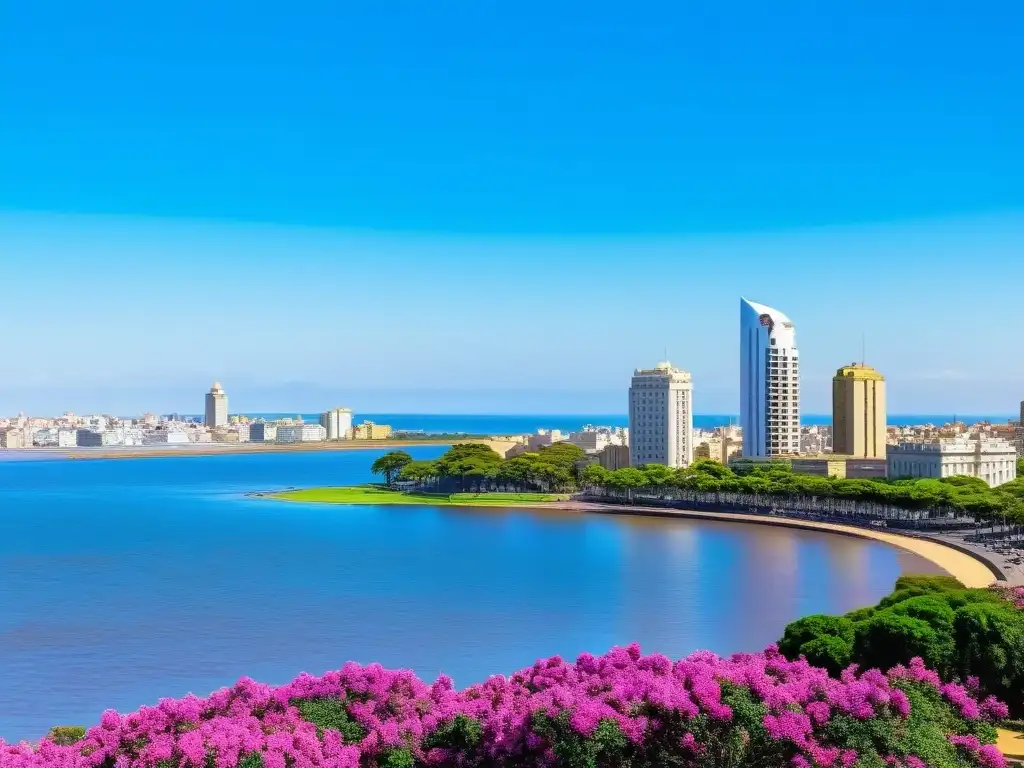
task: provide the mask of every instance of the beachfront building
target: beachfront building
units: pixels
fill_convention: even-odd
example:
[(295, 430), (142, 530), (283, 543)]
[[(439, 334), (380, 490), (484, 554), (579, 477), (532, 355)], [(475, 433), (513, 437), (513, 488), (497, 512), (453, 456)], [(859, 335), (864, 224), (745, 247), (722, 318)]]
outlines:
[(692, 378), (690, 373), (674, 367), (668, 362), (661, 362), (652, 369), (637, 369), (634, 373), (629, 391), (629, 453), (631, 466), (641, 466), (645, 464), (661, 464), (671, 467), (685, 467), (693, 462), (693, 444)]
[(173, 428), (169, 429), (161, 428), (157, 428), (146, 433), (144, 437), (144, 444), (151, 445), (184, 445), (191, 442), (188, 433), (180, 429)]
[(346, 439), (350, 436), (352, 428), (352, 410), (345, 408), (336, 408), (321, 414), (319, 424), (326, 429), (326, 440), (339, 440)]
[(205, 403), (205, 410), (204, 425), (210, 429), (214, 429), (228, 425), (228, 402), (226, 393), (221, 386), (220, 382), (215, 382), (210, 391), (206, 394)]
[(371, 421), (364, 421), (363, 423), (352, 428), (352, 438), (358, 440), (383, 440), (391, 437), (393, 431), (390, 425), (377, 424)]
[(889, 478), (939, 478), (955, 476), (979, 477), (993, 488), (1016, 479), (1016, 452), (1014, 446), (1006, 440), (995, 438), (939, 438), (914, 442), (902, 442), (894, 446), (889, 446), (887, 453)]
[(872, 367), (862, 364), (855, 363), (838, 369), (833, 379), (833, 406), (832, 453), (862, 458), (886, 459), (886, 405), (884, 376)]
[(326, 437), (326, 429), (319, 424), (290, 424), (278, 426), (276, 440), (279, 443), (291, 443), (323, 441)]
[(274, 442), (277, 438), (277, 425), (261, 421), (257, 421), (249, 424), (249, 442)]
[(750, 457), (767, 457), (798, 454), (800, 450), (800, 412), (799, 357), (795, 339), (795, 329), (791, 320), (776, 309), (741, 298), (740, 311), (740, 376), (740, 424), (743, 434), (743, 455)]

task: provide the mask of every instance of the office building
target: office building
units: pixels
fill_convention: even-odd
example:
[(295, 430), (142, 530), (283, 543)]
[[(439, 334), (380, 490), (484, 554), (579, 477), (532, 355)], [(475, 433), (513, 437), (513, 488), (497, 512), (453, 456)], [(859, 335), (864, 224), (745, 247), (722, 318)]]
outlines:
[(279, 443), (290, 443), (323, 441), (326, 437), (326, 429), (319, 424), (290, 424), (278, 426), (276, 441)]
[(662, 362), (652, 369), (639, 369), (634, 372), (629, 393), (629, 452), (631, 465), (661, 464), (671, 467), (685, 467), (693, 462), (692, 381), (690, 373), (674, 367), (668, 362)]
[(793, 322), (778, 310), (741, 298), (740, 317), (740, 376), (740, 424), (743, 434), (743, 455), (750, 457), (767, 457), (798, 454), (800, 450), (800, 409), (799, 358)]
[(991, 488), (1016, 479), (1016, 452), (1012, 444), (1000, 438), (957, 438), (939, 438), (915, 442), (903, 442), (887, 448), (888, 476), (892, 478), (941, 478), (955, 476), (981, 477)]
[(213, 429), (228, 425), (228, 403), (227, 396), (219, 382), (215, 382), (210, 391), (206, 394), (204, 423), (208, 428)]
[(344, 408), (336, 408), (321, 414), (319, 424), (326, 429), (326, 440), (339, 440), (346, 439), (350, 436), (352, 428), (352, 413), (350, 409)]
[(833, 406), (832, 449), (833, 453), (863, 458), (886, 459), (886, 405), (884, 376), (869, 366), (855, 363), (838, 369), (833, 379)]

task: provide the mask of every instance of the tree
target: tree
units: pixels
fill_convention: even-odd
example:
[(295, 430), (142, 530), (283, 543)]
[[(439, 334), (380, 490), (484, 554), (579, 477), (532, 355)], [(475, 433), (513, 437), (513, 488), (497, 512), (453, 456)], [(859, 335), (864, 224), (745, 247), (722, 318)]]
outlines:
[(404, 451), (391, 451), (378, 458), (371, 466), (371, 472), (375, 475), (383, 475), (388, 486), (392, 485), (394, 478), (408, 465), (413, 461), (411, 455)]
[(421, 484), (427, 483), (437, 477), (436, 461), (411, 461), (401, 469), (398, 476), (400, 480), (404, 480)]

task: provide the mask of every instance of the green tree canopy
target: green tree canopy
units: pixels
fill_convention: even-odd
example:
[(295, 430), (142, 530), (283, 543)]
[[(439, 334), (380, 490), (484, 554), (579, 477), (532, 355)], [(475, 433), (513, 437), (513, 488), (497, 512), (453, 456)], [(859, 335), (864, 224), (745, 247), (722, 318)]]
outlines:
[(384, 475), (386, 484), (391, 485), (393, 481), (403, 469), (413, 461), (411, 455), (404, 451), (399, 450), (389, 452), (375, 460), (371, 466), (371, 472), (375, 475)]

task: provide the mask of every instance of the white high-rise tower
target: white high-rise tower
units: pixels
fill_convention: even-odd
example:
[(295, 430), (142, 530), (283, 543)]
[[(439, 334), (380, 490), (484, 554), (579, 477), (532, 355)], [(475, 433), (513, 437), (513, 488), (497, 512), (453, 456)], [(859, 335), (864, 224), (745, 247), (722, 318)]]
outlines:
[(793, 322), (776, 309), (741, 298), (740, 315), (740, 377), (740, 424), (743, 430), (743, 456), (764, 457), (800, 453), (800, 412), (799, 359)]
[(635, 370), (629, 393), (629, 450), (631, 466), (641, 466), (645, 464), (663, 464), (670, 467), (686, 467), (693, 461), (692, 435), (692, 379), (690, 373), (674, 367), (669, 362), (661, 362), (653, 369)]

